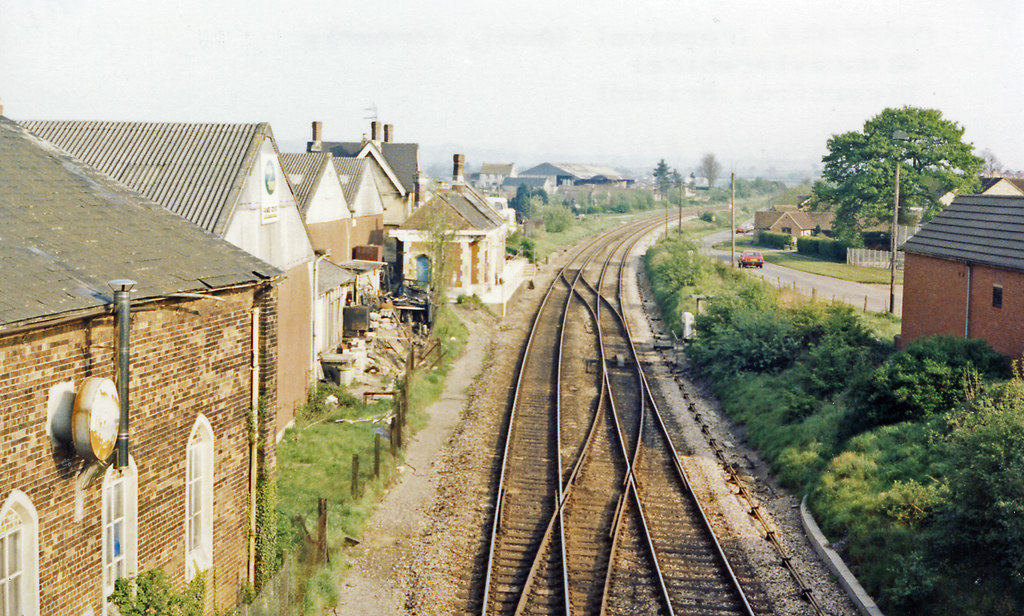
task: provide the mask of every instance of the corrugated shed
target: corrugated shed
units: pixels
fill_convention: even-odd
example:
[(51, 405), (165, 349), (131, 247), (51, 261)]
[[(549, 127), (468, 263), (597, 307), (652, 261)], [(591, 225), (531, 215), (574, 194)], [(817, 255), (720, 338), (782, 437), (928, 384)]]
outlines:
[(918, 231), (901, 249), (906, 252), (976, 264), (981, 264), (1015, 270), (1024, 271), (1024, 197), (979, 195), (957, 196), (952, 203)]
[(222, 235), (246, 177), (254, 161), (260, 145), (269, 132), (267, 124), (212, 124), (79, 121), (21, 121), (24, 127), (73, 156), (80, 159), (128, 187), (210, 232)]
[(597, 178), (604, 178), (611, 181), (634, 181), (633, 177), (626, 175), (606, 166), (594, 164), (568, 163), (544, 163), (523, 172), (522, 175), (561, 175), (572, 176), (574, 180), (591, 180)]
[(9, 119), (0, 117), (0, 215), (5, 223), (0, 228), (0, 324), (17, 324), (111, 303), (108, 281), (128, 277), (138, 282), (134, 296), (141, 299), (250, 283), (281, 274), (279, 270), (206, 232), (33, 135)]
[(331, 158), (331, 154), (320, 152), (309, 152), (305, 153), (279, 153), (279, 160), (285, 174), (289, 179), (300, 212), (305, 214), (312, 196), (314, 195), (323, 175), (324, 168)]

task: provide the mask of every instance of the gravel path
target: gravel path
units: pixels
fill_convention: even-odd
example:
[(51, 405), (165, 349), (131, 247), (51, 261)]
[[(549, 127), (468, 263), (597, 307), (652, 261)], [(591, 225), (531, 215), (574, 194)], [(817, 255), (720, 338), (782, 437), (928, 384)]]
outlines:
[[(480, 588), (485, 575), (493, 493), (500, 469), (499, 450), (506, 423), (515, 373), (534, 312), (564, 253), (552, 256), (552, 264), (541, 268), (534, 278), (535, 289), (525, 290), (501, 322), (480, 311), (459, 311), (471, 332), (471, 342), (450, 373), (443, 397), (429, 409), (431, 423), (412, 440), (407, 453), (408, 468), (367, 525), (362, 544), (351, 550), (354, 565), (339, 584), (341, 599), (334, 613), (367, 616), (400, 614), (443, 615), (479, 613)], [(653, 332), (643, 310), (639, 292), (644, 280), (639, 256), (650, 242), (642, 242), (634, 256), (626, 287), (630, 297), (627, 310), (635, 336), (643, 343), (660, 407), (674, 416), (676, 446), (688, 475), (704, 501), (708, 516), (726, 537), (729, 552), (749, 562), (764, 586), (778, 615), (810, 614), (781, 562), (753, 520), (709, 448), (706, 439), (686, 410), (676, 378), (652, 349)], [(796, 498), (775, 485), (765, 464), (743, 444), (743, 438), (720, 413), (713, 398), (699, 384), (680, 379), (711, 426), (714, 437), (728, 444), (728, 456), (746, 469), (746, 483), (758, 496), (792, 557), (830, 615), (851, 616), (857, 612), (814, 555), (800, 528)]]

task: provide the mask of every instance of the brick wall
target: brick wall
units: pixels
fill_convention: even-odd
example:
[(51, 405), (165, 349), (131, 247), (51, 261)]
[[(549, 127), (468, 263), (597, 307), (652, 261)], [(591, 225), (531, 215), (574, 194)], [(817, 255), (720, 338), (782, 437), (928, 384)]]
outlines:
[[(213, 517), (214, 566), (217, 580), (217, 604), (221, 609), (233, 606), (246, 574), (248, 474), (247, 415), (251, 398), (251, 309), (255, 302), (252, 288), (221, 293), (222, 302), (209, 299), (136, 306), (131, 320), (131, 452), (138, 469), (138, 569), (164, 568), (177, 585), (185, 582), (185, 450), (196, 416), (202, 412), (213, 426), (215, 455)], [(22, 334), (0, 337), (0, 448), (0, 503), (16, 488), (28, 494), (39, 516), (40, 604), (43, 616), (77, 616), (90, 608), (102, 614), (101, 481), (82, 487), (83, 460), (67, 450), (55, 450), (46, 434), (47, 406), (50, 387), (71, 379), (77, 385), (88, 376), (114, 378), (114, 348), (116, 337), (111, 316), (101, 316)], [(256, 299), (263, 311), (263, 361), (274, 361), (275, 296), (272, 290)], [(266, 396), (273, 398), (274, 370), (262, 370)], [(208, 596), (213, 597), (213, 574), (207, 576)], [(273, 465), (273, 439), (269, 439), (268, 462)]]
[[(970, 321), (967, 333), (970, 337), (984, 339), (996, 350), (1013, 358), (1020, 357), (1024, 349), (1024, 321), (1019, 317), (1024, 311), (1024, 273), (978, 265), (969, 266), (963, 263), (908, 253), (905, 262), (902, 327), (901, 336), (903, 343), (919, 338), (941, 334), (964, 337), (968, 314), (967, 305), (968, 283), (970, 288)], [(993, 285), (1002, 286), (1002, 308), (993, 307)]]

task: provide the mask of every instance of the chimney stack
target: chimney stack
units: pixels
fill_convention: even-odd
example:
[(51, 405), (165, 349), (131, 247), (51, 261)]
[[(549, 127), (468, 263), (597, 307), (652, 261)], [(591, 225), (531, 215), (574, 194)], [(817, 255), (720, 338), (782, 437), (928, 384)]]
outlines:
[(464, 173), (465, 156), (462, 154), (455, 154), (453, 157), (453, 176), (452, 180), (453, 184), (465, 184)]
[(317, 142), (322, 141), (322, 121), (312, 121), (312, 141)]
[(384, 127), (384, 139), (383, 139), (385, 143), (389, 143), (393, 142), (394, 138), (394, 132), (392, 124), (385, 124)]
[(1, 97), (0, 100), (0, 115), (3, 115), (3, 101)]
[(382, 123), (379, 121), (371, 121), (371, 141), (380, 142), (382, 137), (381, 132)]

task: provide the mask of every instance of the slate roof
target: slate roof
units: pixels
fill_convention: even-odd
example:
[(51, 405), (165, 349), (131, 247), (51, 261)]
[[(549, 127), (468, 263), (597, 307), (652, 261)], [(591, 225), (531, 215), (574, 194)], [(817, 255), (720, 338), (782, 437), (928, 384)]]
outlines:
[(327, 153), (309, 152), (305, 153), (281, 153), (278, 158), (283, 171), (292, 187), (299, 211), (304, 214), (308, 210), (309, 203), (315, 193), (323, 174), (324, 167), (332, 157)]
[(268, 124), (217, 124), (83, 121), (23, 121), (22, 125), (44, 139), (108, 175), (134, 191), (159, 203), (171, 211), (217, 235), (223, 234), (248, 172), (254, 162), (263, 139), (272, 136)]
[(516, 188), (520, 185), (525, 185), (528, 187), (535, 187), (542, 188), (550, 181), (554, 182), (553, 176), (527, 176), (522, 175), (515, 177), (506, 177), (503, 179), (502, 186)]
[(1024, 271), (1024, 196), (963, 195), (955, 198), (951, 204), (927, 223), (900, 248), (906, 252), (969, 263), (986, 265), (1015, 270)]
[(23, 324), (58, 315), (102, 307), (113, 301), (107, 281), (128, 278), (138, 281), (133, 296), (139, 300), (257, 282), (283, 273), (279, 270), (199, 228), (35, 136), (12, 121), (0, 115), (0, 220), (0, 273), (0, 325)]
[(356, 276), (353, 272), (348, 269), (339, 266), (325, 259), (318, 266), (318, 287), (317, 291), (318, 295), (323, 295), (354, 280)]
[(362, 183), (361, 178), (369, 169), (367, 159), (344, 158), (334, 157), (331, 160), (338, 175), (343, 191), (344, 196), (351, 209), (354, 207), (359, 193), (359, 189)]
[(1014, 186), (1019, 191), (1024, 195), (1024, 178), (996, 177), (982, 177), (979, 193), (984, 193), (1000, 182), (1004, 180)]
[[(407, 193), (415, 190), (417, 176), (419, 172), (418, 152), (419, 144), (413, 143), (402, 143), (386, 142), (380, 144), (379, 151)], [(351, 158), (358, 156), (368, 142), (336, 142), (322, 141), (321, 146), (321, 151), (330, 153), (336, 157)]]
[(502, 226), (505, 222), (501, 215), (481, 196), (469, 186), (459, 185), (451, 188), (437, 190), (433, 199), (413, 213), (399, 228), (409, 230), (430, 230), (439, 216), (445, 217), (445, 226), (453, 230), (462, 231), (476, 231), (487, 232)]

